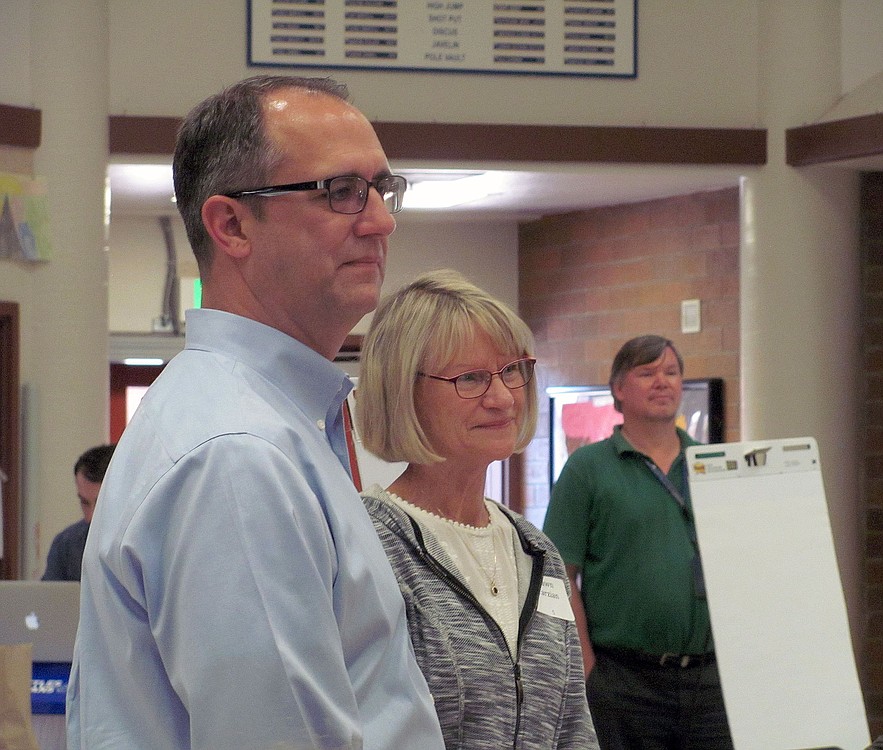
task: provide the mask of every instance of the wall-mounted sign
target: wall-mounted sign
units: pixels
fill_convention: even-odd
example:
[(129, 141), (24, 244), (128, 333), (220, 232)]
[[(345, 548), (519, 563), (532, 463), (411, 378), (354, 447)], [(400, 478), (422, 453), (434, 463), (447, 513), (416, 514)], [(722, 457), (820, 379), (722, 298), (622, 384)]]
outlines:
[(467, 73), (526, 73), (550, 75), (636, 77), (636, 0), (248, 0), (248, 61), (251, 65), (462, 72)]

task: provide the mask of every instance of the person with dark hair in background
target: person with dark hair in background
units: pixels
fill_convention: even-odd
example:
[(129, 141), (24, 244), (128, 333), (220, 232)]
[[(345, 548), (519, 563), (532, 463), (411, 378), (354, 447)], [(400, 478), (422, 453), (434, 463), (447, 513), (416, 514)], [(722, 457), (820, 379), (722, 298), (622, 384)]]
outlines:
[(175, 193), (203, 283), (203, 308), (186, 312), (186, 345), (148, 390), (123, 435), (104, 484), (84, 556), (80, 622), (67, 701), (68, 747), (72, 750), (295, 750), (440, 750), (443, 742), (432, 700), (411, 648), (404, 608), (394, 575), (352, 480), (341, 407), (353, 384), (332, 361), (352, 327), (377, 305), (395, 213), (401, 208), (406, 180), (393, 174), (372, 125), (347, 99), (346, 88), (329, 79), (255, 75), (196, 105), (180, 127), (173, 162)]
[(81, 576), (81, 566), (83, 553), (100, 488), (115, 448), (114, 444), (94, 446), (84, 452), (76, 461), (74, 467), (75, 485), (83, 518), (59, 532), (53, 540), (47, 558), (47, 565), (41, 581), (79, 581)]
[(729, 750), (732, 746), (715, 656), (687, 480), (685, 449), (696, 442), (675, 425), (682, 394), (683, 360), (671, 340), (651, 334), (626, 341), (614, 358), (610, 379), (615, 408), (623, 414), (623, 422), (608, 439), (578, 448), (568, 459), (554, 487), (543, 529), (557, 545), (567, 566), (573, 593), (573, 606), (581, 635), (589, 704), (602, 750)]
[(412, 642), (432, 693), (448, 750), (592, 750), (597, 744), (586, 701), (579, 638), (568, 599), (567, 578), (562, 561), (548, 538), (521, 516), (484, 497), (488, 465), (526, 447), (533, 435), (537, 417), (537, 390), (534, 375), (533, 338), (526, 324), (509, 308), (453, 271), (434, 271), (421, 276), (380, 303), (364, 343), (356, 400), (357, 423), (365, 447), (387, 461), (409, 463), (402, 474), (386, 490), (375, 484), (362, 495), (395, 571), (406, 603)]

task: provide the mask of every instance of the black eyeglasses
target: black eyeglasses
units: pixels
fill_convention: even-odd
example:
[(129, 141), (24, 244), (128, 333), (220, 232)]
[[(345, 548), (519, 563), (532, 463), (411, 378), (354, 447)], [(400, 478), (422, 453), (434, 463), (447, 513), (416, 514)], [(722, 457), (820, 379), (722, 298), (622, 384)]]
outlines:
[(225, 193), (226, 197), (237, 199), (248, 196), (270, 197), (294, 192), (323, 189), (327, 191), (329, 206), (332, 211), (343, 214), (357, 214), (363, 211), (367, 203), (370, 187), (374, 187), (381, 196), (389, 212), (396, 213), (402, 209), (404, 194), (407, 188), (407, 181), (405, 177), (397, 175), (386, 175), (371, 182), (354, 174), (316, 181), (286, 184)]
[(506, 365), (499, 370), (494, 372), (484, 369), (473, 370), (451, 377), (429, 374), (420, 371), (416, 374), (424, 377), (453, 383), (458, 396), (465, 399), (472, 399), (481, 397), (489, 390), (493, 376), (498, 375), (505, 386), (511, 390), (515, 390), (526, 386), (532, 378), (535, 367), (536, 359), (528, 357), (516, 360)]

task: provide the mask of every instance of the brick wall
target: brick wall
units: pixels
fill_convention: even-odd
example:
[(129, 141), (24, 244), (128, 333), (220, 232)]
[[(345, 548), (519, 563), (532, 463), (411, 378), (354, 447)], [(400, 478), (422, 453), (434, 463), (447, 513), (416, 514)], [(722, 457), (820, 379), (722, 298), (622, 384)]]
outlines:
[[(724, 381), (726, 441), (739, 440), (739, 196), (736, 188), (717, 191), (548, 217), (521, 225), (519, 233), (519, 311), (536, 335), (539, 361), (538, 378), (541, 395), (541, 413), (537, 436), (522, 458), (521, 479), (525, 514), (536, 523), (541, 523), (549, 497), (549, 417), (545, 386), (606, 384), (613, 355), (627, 338), (651, 332), (673, 339), (684, 357), (687, 378), (722, 377)], [(697, 334), (680, 333), (681, 300), (701, 299), (702, 330)]]
[(865, 455), (863, 483), (866, 506), (866, 565), (865, 569), (867, 626), (867, 636), (861, 676), (872, 736), (883, 734), (883, 173), (869, 173), (862, 176), (861, 195), (860, 244), (862, 272), (862, 340), (864, 363), (864, 409)]

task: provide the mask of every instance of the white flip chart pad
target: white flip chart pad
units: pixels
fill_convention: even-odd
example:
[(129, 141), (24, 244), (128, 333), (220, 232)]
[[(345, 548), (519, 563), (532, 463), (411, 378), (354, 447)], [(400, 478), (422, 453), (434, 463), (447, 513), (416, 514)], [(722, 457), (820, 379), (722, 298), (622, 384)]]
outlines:
[(863, 750), (871, 741), (852, 648), (844, 597), (835, 555), (816, 440), (810, 437), (690, 447), (687, 452), (690, 489), (726, 708), (736, 750), (799, 750), (828, 747)]

